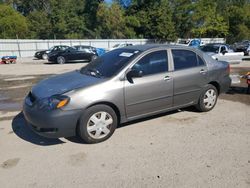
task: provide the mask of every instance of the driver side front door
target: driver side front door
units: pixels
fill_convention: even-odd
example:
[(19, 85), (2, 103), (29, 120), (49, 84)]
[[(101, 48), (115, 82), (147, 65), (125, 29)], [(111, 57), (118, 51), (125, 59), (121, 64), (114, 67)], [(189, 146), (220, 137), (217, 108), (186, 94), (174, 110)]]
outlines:
[(173, 84), (172, 73), (168, 71), (168, 56), (166, 50), (159, 50), (150, 53), (141, 58), (132, 68), (142, 72), (144, 76), (137, 78), (132, 78), (132, 82), (128, 80), (125, 80), (125, 88), (124, 90), (125, 98), (126, 114), (128, 119), (133, 119), (138, 117), (156, 112), (159, 112), (168, 108), (172, 107), (173, 103)]

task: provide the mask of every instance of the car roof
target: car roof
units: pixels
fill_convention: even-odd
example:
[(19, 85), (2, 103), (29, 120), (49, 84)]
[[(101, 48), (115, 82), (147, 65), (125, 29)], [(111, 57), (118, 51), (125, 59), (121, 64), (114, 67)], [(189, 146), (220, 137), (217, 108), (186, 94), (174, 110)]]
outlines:
[(209, 43), (204, 45), (209, 46), (222, 45), (228, 45), (224, 43)]
[(54, 45), (56, 46), (52, 46), (55, 47), (70, 47), (66, 45)]
[(190, 49), (196, 51), (197, 49), (192, 47), (179, 45), (163, 44), (147, 44), (143, 45), (139, 45), (127, 46), (123, 48), (125, 49), (129, 49), (133, 50), (146, 51), (151, 49), (164, 48), (170, 48), (174, 49), (172, 48), (185, 49)]
[(81, 45), (75, 45), (72, 47), (81, 47), (88, 48), (93, 46)]

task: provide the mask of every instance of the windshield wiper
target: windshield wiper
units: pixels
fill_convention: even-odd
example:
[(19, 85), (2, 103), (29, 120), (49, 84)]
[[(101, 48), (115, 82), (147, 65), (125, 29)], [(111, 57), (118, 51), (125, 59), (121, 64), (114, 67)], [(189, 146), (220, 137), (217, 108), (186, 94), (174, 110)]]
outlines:
[(82, 70), (81, 72), (83, 73), (84, 72), (88, 74), (89, 75), (100, 78), (101, 76), (102, 78), (102, 75), (98, 70), (93, 68), (89, 68), (89, 69)]

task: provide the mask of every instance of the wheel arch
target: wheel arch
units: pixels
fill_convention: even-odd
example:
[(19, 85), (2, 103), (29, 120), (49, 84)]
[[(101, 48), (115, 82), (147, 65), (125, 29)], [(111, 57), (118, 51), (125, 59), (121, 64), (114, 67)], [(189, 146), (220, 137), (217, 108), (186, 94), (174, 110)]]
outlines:
[[(117, 116), (117, 119), (118, 125), (121, 121), (121, 116), (119, 108), (114, 104), (110, 102), (104, 101), (100, 102), (99, 102), (92, 104), (85, 108), (86, 109), (87, 109), (93, 106), (100, 105), (105, 105), (111, 107), (113, 109)], [(77, 132), (79, 125), (79, 121), (80, 117), (77, 122), (76, 128), (75, 132), (76, 130), (76, 135), (77, 133)]]
[(92, 104), (86, 108), (89, 108), (93, 106), (100, 105), (106, 105), (110, 107), (114, 110), (116, 114), (118, 119), (118, 123), (120, 123), (120, 120), (121, 116), (119, 108), (113, 103), (104, 101), (103, 102), (99, 102)]
[(220, 92), (220, 84), (219, 83), (215, 81), (210, 81), (212, 82), (207, 83), (213, 85), (217, 90), (219, 96)]

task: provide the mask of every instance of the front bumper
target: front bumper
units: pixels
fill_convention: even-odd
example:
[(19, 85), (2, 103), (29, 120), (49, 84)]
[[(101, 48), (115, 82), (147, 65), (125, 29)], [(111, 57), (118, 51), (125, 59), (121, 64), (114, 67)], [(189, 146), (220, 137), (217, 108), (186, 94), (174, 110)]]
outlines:
[(33, 131), (42, 136), (51, 138), (68, 137), (75, 136), (76, 134), (76, 128), (78, 120), (81, 114), (81, 110), (72, 110), (68, 111), (59, 109), (55, 110), (47, 111), (39, 109), (35, 106), (30, 106), (24, 103), (23, 108), (24, 117), (28, 123), (28, 125)]
[(48, 61), (51, 62), (56, 62), (57, 58), (57, 56), (53, 55), (52, 56), (48, 55)]
[(42, 59), (42, 55), (39, 53), (37, 54), (35, 54), (34, 57), (38, 59)]

